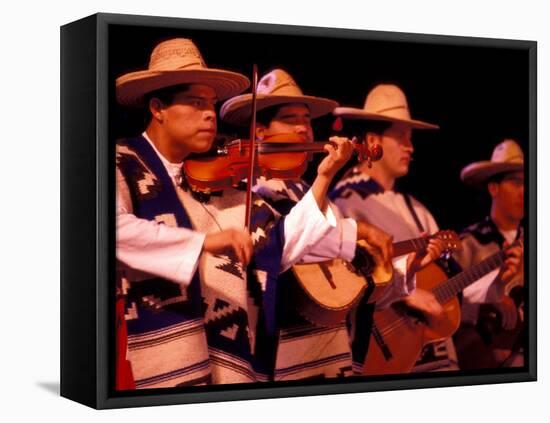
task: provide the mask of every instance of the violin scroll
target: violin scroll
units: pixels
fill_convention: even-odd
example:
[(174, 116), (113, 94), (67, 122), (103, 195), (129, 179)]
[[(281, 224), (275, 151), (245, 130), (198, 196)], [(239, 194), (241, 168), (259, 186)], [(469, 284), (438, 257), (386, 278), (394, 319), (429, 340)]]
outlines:
[(353, 142), (358, 156), (358, 160), (362, 162), (367, 161), (367, 165), (370, 169), (372, 167), (372, 163), (381, 159), (383, 155), (383, 149), (381, 145), (377, 144), (372, 145), (370, 148), (363, 143), (359, 143), (356, 137), (353, 137), (352, 142)]

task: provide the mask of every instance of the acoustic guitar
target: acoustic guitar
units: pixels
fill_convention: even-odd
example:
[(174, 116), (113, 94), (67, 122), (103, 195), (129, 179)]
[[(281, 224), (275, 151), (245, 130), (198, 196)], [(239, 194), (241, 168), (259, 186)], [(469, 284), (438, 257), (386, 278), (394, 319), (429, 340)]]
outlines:
[(524, 286), (515, 286), (502, 299), (517, 310), (517, 321), (515, 327), (508, 329), (503, 328), (501, 310), (492, 303), (480, 304), (479, 309), (477, 325), (462, 325), (454, 335), (454, 342), (458, 357), (460, 369), (465, 370), (504, 367), (515, 367), (523, 365), (522, 350), (525, 344), (526, 331), (524, 316)]
[[(292, 269), (298, 283), (293, 285), (293, 296), (300, 314), (312, 323), (324, 326), (334, 326), (339, 324), (343, 321), (350, 310), (363, 295), (368, 296), (368, 301), (373, 302), (380, 298), (393, 279), (393, 270), (384, 268), (382, 264), (377, 262), (378, 258), (372, 256), (367, 250), (367, 244), (361, 239), (357, 242), (355, 258), (350, 262), (339, 259), (316, 263), (294, 265)], [(456, 233), (452, 231), (441, 231), (433, 235), (399, 242), (393, 244), (393, 257), (397, 257), (413, 252), (422, 253), (427, 247), (431, 238), (442, 239), (446, 253), (452, 251), (460, 246), (460, 241)]]
[[(423, 289), (431, 291), (442, 306), (444, 311), (443, 315), (439, 318), (427, 317), (421, 313), (408, 307), (402, 302), (398, 302), (385, 309), (374, 312), (372, 329), (369, 347), (362, 374), (369, 375), (379, 375), (405, 373), (410, 372), (419, 357), (424, 346), (429, 343), (447, 338), (454, 334), (460, 325), (460, 305), (456, 294), (483, 276), (502, 266), (506, 256), (506, 250), (502, 250), (451, 278), (447, 278), (445, 272), (433, 262), (417, 273), (417, 287)], [(508, 248), (521, 244), (519, 239)]]

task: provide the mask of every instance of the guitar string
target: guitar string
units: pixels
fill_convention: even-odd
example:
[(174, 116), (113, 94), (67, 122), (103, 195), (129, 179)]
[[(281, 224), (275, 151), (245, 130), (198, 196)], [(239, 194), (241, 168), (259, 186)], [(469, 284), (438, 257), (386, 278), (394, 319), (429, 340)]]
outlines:
[[(401, 326), (407, 323), (408, 319), (403, 316), (398, 319), (394, 320), (390, 325), (385, 326), (383, 330), (379, 330), (380, 335), (386, 335), (394, 331)], [(416, 238), (404, 242), (408, 242), (412, 243), (413, 249), (418, 251), (426, 247), (429, 241), (427, 239), (431, 237), (419, 237), (421, 238)]]
[[(432, 292), (446, 285), (456, 282), (466, 282), (471, 279), (475, 280), (487, 273), (485, 267), (490, 268), (495, 264), (499, 264), (500, 253), (486, 259), (470, 269), (470, 272), (466, 271), (463, 275), (458, 275), (448, 280), (443, 284), (435, 288)], [(387, 335), (393, 332), (398, 328), (407, 323), (409, 319), (405, 316), (404, 316), (392, 322), (392, 324), (385, 326), (383, 330), (379, 330), (380, 335)], [(461, 287), (461, 283), (457, 283), (455, 287)]]

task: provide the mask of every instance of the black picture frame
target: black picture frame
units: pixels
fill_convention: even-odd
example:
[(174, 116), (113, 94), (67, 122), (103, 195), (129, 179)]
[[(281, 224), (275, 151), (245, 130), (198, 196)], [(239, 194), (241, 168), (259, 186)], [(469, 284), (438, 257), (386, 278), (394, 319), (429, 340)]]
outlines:
[[(537, 43), (532, 41), (507, 40), (292, 26), (99, 13), (61, 27), (61, 395), (97, 409), (312, 395), (497, 383), (533, 381), (537, 380), (536, 329), (536, 281), (536, 218), (536, 114), (537, 94), (536, 77)], [(300, 382), (212, 386), (188, 390), (178, 389), (113, 392), (113, 366), (112, 354), (114, 317), (113, 283), (115, 248), (114, 205), (114, 156), (110, 139), (109, 114), (112, 107), (113, 82), (109, 70), (110, 32), (113, 27), (121, 25), (186, 31), (223, 31), (282, 36), (330, 37), (335, 39), (375, 41), (447, 47), (455, 46), (523, 51), (528, 61), (528, 73), (525, 77), (528, 85), (527, 153), (526, 194), (528, 201), (525, 254), (527, 259), (525, 270), (528, 283), (526, 317), (528, 324), (525, 368), (518, 371), (489, 371), (472, 374), (433, 374), (389, 376), (365, 379), (361, 378), (346, 381)], [(143, 51), (143, 64), (148, 57), (149, 51)]]

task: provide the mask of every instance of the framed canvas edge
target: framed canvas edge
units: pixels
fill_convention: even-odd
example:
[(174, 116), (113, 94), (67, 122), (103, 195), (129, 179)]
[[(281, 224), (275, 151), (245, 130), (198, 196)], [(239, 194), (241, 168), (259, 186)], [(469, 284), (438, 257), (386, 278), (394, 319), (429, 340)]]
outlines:
[(367, 29), (356, 29), (264, 23), (236, 21), (225, 21), (204, 19), (152, 16), (110, 13), (97, 13), (98, 25), (117, 25), (144, 26), (168, 28), (180, 28), (184, 27), (191, 30), (213, 30), (284, 35), (328, 36), (340, 38), (422, 43), (436, 43), (446, 45), (478, 46), (528, 49), (536, 45), (536, 41), (499, 38), (491, 38), (468, 36), (446, 35), (373, 30)]
[(537, 162), (537, 70), (537, 43), (529, 46), (529, 143), (528, 164), (528, 196), (529, 200), (528, 207), (529, 222), (528, 235), (528, 258), (529, 260), (527, 268), (528, 294), (528, 301), (529, 307), (527, 314), (529, 331), (528, 340), (529, 338), (528, 353), (529, 372), (537, 381), (537, 362), (538, 358), (537, 351), (537, 294), (538, 290), (537, 259), (538, 255), (537, 242), (537, 171), (538, 167)]
[[(537, 381), (536, 320), (537, 311), (536, 294), (536, 216), (536, 134), (537, 42), (531, 41), (373, 31), (221, 21), (98, 13), (97, 18), (97, 134), (96, 138), (97, 220), (97, 274), (96, 297), (97, 311), (97, 364), (96, 368), (97, 392), (96, 408), (102, 409), (113, 408), (259, 399), (411, 389)], [(114, 185), (110, 186), (108, 135), (108, 25), (139, 25), (196, 29), (209, 29), (317, 36), (325, 36), (406, 42), (417, 42), (525, 49), (529, 51), (529, 172), (529, 213), (528, 244), (529, 252), (528, 275), (531, 286), (528, 293), (530, 304), (527, 314), (529, 319), (528, 369), (524, 372), (497, 374), (435, 376), (431, 377), (422, 376), (397, 380), (360, 381), (321, 385), (262, 387), (195, 393), (176, 393), (145, 395), (109, 396), (109, 377), (108, 325), (109, 319), (108, 280), (113, 258), (109, 253), (112, 248), (109, 232), (110, 225), (109, 208), (114, 198)]]
[(61, 53), (60, 58), (60, 96), (61, 100), (60, 145), (60, 229), (60, 331), (60, 395), (91, 407), (97, 406), (97, 349), (96, 340), (105, 334), (98, 335), (96, 322), (97, 316), (96, 292), (97, 276), (95, 261), (97, 222), (96, 210), (97, 200), (95, 196), (97, 188), (93, 180), (98, 171), (94, 161), (97, 156), (95, 149), (97, 142), (95, 107), (97, 103), (96, 90), (97, 71), (94, 60), (96, 51), (97, 17), (93, 15), (71, 24), (61, 27), (60, 36)]

